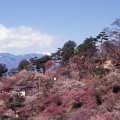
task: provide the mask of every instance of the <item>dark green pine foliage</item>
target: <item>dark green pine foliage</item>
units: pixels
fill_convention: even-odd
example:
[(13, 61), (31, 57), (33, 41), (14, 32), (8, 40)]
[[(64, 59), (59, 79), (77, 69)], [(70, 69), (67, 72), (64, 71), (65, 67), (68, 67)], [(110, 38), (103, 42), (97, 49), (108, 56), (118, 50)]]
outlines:
[(62, 49), (62, 54), (61, 52), (62, 60), (62, 61), (66, 61), (70, 59), (69, 58), (73, 55), (74, 55), (75, 47), (76, 47), (76, 43), (73, 41), (69, 40), (69, 41), (65, 43)]
[(30, 66), (30, 62), (27, 60), (23, 60), (19, 63), (18, 68), (19, 72), (20, 71), (24, 69), (28, 70), (28, 69)]
[(84, 42), (78, 46), (76, 50), (76, 54), (81, 54), (82, 55), (86, 53), (89, 53), (87, 54), (92, 53), (93, 53), (97, 51), (96, 47), (96, 43), (97, 39), (95, 38), (89, 37), (91, 38), (86, 38), (86, 40), (84, 40)]
[(8, 70), (9, 69), (7, 69), (5, 64), (0, 64), (0, 76), (4, 75)]
[(62, 55), (61, 57), (62, 49), (60, 48), (59, 47), (56, 53), (52, 53), (52, 59), (55, 60), (62, 60)]
[(108, 37), (105, 32), (100, 32), (96, 38), (98, 43), (99, 42), (102, 44), (104, 41), (108, 40)]
[[(37, 71), (45, 72), (45, 70), (44, 63), (47, 62), (47, 61), (52, 59), (51, 56), (46, 55), (40, 58), (31, 58), (30, 61), (33, 68), (34, 66)], [(40, 70), (41, 68), (42, 70), (43, 71)]]
[(56, 53), (52, 53), (52, 59), (58, 61), (60, 61), (58, 62), (63, 64), (67, 62), (72, 55), (74, 55), (76, 46), (76, 43), (73, 41), (70, 40), (64, 44), (62, 48), (58, 48), (57, 52)]

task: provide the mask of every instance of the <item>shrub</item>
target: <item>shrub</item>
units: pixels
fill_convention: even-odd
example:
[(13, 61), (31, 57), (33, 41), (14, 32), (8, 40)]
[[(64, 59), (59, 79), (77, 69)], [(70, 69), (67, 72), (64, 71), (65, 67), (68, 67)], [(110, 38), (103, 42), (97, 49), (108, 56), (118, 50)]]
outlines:
[(112, 90), (114, 94), (115, 93), (118, 93), (120, 90), (120, 86), (116, 85), (114, 85)]
[(24, 120), (26, 119), (20, 118), (12, 118), (9, 120)]
[(0, 120), (5, 120), (9, 118), (7, 115), (0, 115)]
[(101, 96), (99, 92), (95, 92), (94, 96), (95, 95), (97, 105), (101, 105), (102, 104), (102, 100)]
[(8, 108), (13, 109), (17, 107), (21, 107), (25, 106), (21, 103), (8, 103), (10, 104), (6, 104), (7, 109)]
[(99, 67), (100, 68), (96, 68), (94, 72), (96, 76), (97, 75), (98, 76), (103, 74), (104, 73), (103, 68)]

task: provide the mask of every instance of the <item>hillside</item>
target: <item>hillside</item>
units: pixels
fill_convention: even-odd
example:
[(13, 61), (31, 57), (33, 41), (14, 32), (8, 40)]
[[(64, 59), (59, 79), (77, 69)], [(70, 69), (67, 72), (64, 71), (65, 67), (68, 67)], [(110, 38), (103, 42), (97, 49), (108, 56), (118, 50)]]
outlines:
[[(120, 80), (120, 74), (119, 69), (113, 67), (111, 72), (110, 70), (109, 73), (103, 73), (100, 75), (91, 76), (87, 76), (82, 79), (76, 79), (76, 76), (72, 76), (72, 78), (68, 78), (67, 76), (62, 76), (63, 73), (59, 73), (59, 77), (58, 76), (56, 80), (54, 79), (53, 79), (58, 73), (57, 69), (54, 71), (49, 70), (44, 74), (36, 72), (31, 73), (31, 72), (24, 70), (16, 74), (17, 75), (7, 76), (2, 78), (0, 84), (0, 90), (5, 92), (0, 92), (0, 114), (8, 116), (12, 118), (15, 116), (15, 111), (21, 118), (25, 118), (25, 120), (119, 120), (120, 110), (120, 83), (119, 78)], [(28, 90), (25, 88), (27, 91), (24, 95), (24, 90), (19, 94), (21, 92), (16, 89), (11, 89), (15, 87), (13, 86), (24, 87), (28, 87)], [(61, 70), (64, 72), (63, 68), (59, 68), (59, 72)], [(72, 69), (71, 67), (70, 70)]]
[[(43, 56), (40, 58), (32, 59), (28, 62), (22, 61), (22, 65), (20, 65), (20, 69), (16, 72), (12, 72), (8, 75), (2, 74), (5, 73), (4, 66), (1, 66), (0, 73), (0, 120), (120, 120), (120, 41), (119, 36), (114, 37), (114, 33), (112, 28), (109, 32), (104, 31), (100, 32), (96, 38), (90, 37), (85, 39), (82, 43), (78, 45), (73, 41), (70, 40), (66, 43), (54, 53), (50, 56)], [(4, 57), (9, 58), (14, 61), (16, 58), (15, 56), (8, 54), (3, 55)], [(17, 58), (27, 58), (32, 56), (30, 55), (25, 55), (21, 56), (17, 56)], [(116, 33), (120, 33), (119, 29), (116, 29)], [(29, 67), (35, 67), (35, 69), (29, 69)], [(120, 25), (120, 19), (118, 25)], [(111, 39), (111, 34), (113, 35)]]

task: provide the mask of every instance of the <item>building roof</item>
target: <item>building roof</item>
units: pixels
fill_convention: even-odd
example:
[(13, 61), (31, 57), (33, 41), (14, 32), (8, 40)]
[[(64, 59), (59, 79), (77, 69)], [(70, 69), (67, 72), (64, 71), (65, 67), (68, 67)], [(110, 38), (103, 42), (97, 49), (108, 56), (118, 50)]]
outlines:
[(23, 86), (25, 85), (21, 86), (23, 85), (19, 86), (15, 85), (17, 86), (12, 86), (9, 88), (13, 89), (17, 88), (20, 89), (28, 88), (30, 86)]

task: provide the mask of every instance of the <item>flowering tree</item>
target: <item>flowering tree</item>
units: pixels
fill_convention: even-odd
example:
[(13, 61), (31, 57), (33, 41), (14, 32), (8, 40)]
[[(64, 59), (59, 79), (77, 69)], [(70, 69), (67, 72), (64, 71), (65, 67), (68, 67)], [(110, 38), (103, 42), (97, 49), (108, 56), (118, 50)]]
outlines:
[(10, 94), (6, 92), (2, 92), (1, 94), (0, 92), (0, 99), (4, 101), (6, 101), (10, 98)]
[(54, 64), (54, 61), (52, 60), (48, 60), (48, 61), (44, 63), (45, 68), (48, 69)]
[(28, 117), (30, 113), (31, 109), (30, 107), (24, 106), (26, 107), (21, 107), (16, 110), (16, 112), (19, 116), (20, 118), (24, 118), (24, 119)]
[(63, 77), (61, 77), (56, 81), (54, 82), (53, 86), (50, 91), (54, 93), (60, 93), (64, 94), (66, 91), (71, 90), (76, 90), (81, 88), (82, 86), (80, 82), (75, 79), (71, 79)]
[(95, 113), (94, 111), (87, 109), (82, 108), (80, 109), (76, 112), (74, 114), (71, 118), (67, 119), (70, 120), (87, 120), (91, 118)]
[(88, 108), (90, 109), (95, 108), (96, 104), (95, 101), (95, 97), (93, 95), (93, 90), (92, 89), (88, 89), (86, 90), (82, 89), (80, 90), (72, 90), (67, 92), (63, 95), (63, 99), (62, 102), (63, 102), (62, 106), (67, 107), (71, 106), (73, 110), (74, 109), (78, 109), (81, 108), (81, 107), (89, 109)]
[(1, 107), (0, 108), (0, 115), (4, 115), (2, 114), (5, 113), (5, 108)]
[(61, 112), (61, 106), (62, 104), (60, 96), (57, 94), (49, 94), (48, 97), (43, 100), (44, 101), (40, 103), (41, 113), (41, 115), (46, 116), (55, 116), (60, 114)]
[(118, 96), (113, 93), (110, 93), (106, 95), (102, 98), (104, 99), (103, 105), (106, 110), (106, 111), (111, 112), (115, 111), (114, 110), (114, 108), (119, 99), (119, 96)]
[(52, 87), (54, 82), (52, 78), (51, 80), (51, 77), (49, 75), (38, 73), (36, 73), (36, 80), (37, 78), (36, 86), (38, 89), (39, 94), (41, 95), (41, 91), (43, 94), (43, 96), (46, 96)]
[(117, 120), (113, 117), (112, 113), (102, 113), (104, 114), (99, 114), (91, 117), (90, 120)]

